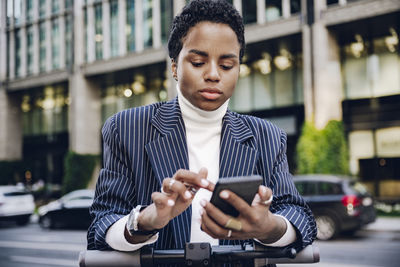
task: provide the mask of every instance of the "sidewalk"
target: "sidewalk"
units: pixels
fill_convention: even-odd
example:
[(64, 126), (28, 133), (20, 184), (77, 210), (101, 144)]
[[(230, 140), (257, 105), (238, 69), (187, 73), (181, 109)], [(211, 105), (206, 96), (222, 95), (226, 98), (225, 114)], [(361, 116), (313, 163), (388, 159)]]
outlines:
[(375, 222), (368, 225), (363, 228), (364, 230), (377, 231), (399, 231), (400, 233), (400, 217), (377, 217), (376, 221)]

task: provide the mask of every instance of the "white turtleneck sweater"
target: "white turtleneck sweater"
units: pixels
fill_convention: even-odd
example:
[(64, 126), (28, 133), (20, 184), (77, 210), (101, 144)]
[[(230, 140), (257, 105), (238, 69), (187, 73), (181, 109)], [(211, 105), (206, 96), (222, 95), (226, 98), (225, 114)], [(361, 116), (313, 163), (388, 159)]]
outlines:
[[(219, 167), (220, 141), (222, 125), (222, 120), (227, 110), (228, 100), (216, 110), (212, 111), (205, 111), (198, 108), (191, 104), (182, 94), (177, 85), (178, 100), (186, 130), (186, 139), (188, 150), (189, 167), (190, 171), (197, 172), (203, 167), (207, 167), (208, 175), (207, 179), (215, 184), (219, 177)], [(142, 246), (153, 243), (158, 239), (158, 233), (145, 242), (138, 244), (132, 244), (127, 241), (124, 236), (124, 231), (128, 215), (119, 220), (110, 227), (106, 235), (106, 241), (112, 248), (122, 251), (133, 251), (141, 248)], [(200, 211), (202, 208), (200, 204), (201, 199), (210, 200), (212, 193), (204, 189), (200, 189), (196, 194), (193, 200), (192, 205), (191, 235), (190, 242), (208, 242), (212, 245), (218, 245), (218, 240), (211, 237), (200, 229), (201, 216)], [(286, 218), (282, 217), (286, 222), (287, 226), (287, 231), (281, 239), (274, 243), (264, 245), (277, 246), (284, 246), (294, 242), (296, 238), (296, 234), (293, 227)]]

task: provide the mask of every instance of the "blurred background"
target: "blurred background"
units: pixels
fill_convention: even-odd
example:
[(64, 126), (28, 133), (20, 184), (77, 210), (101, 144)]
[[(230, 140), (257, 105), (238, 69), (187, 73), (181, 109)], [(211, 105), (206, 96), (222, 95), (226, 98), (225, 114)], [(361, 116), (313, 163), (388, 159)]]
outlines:
[[(172, 77), (166, 47), (171, 21), (188, 0), (0, 0), (0, 184), (21, 186), (33, 194), (36, 208), (74, 190), (94, 187), (101, 164), (101, 127), (109, 116), (123, 109), (171, 99), (176, 96), (175, 81)], [(400, 2), (396, 0), (229, 0), (242, 14), (246, 27), (246, 52), (240, 68), (240, 78), (235, 92), (229, 104), (232, 110), (271, 120), (288, 133), (287, 154), (291, 172), (295, 174), (331, 174), (360, 182), (372, 196), (379, 215), (400, 215), (400, 201), (400, 59), (399, 44), (400, 22)]]

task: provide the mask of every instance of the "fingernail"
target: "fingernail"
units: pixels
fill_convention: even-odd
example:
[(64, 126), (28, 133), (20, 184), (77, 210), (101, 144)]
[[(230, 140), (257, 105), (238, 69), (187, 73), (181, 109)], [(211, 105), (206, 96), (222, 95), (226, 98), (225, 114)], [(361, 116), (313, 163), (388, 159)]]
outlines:
[(175, 201), (174, 201), (170, 199), (167, 201), (167, 205), (172, 207), (173, 206), (175, 205)]
[(209, 185), (209, 181), (205, 179), (201, 179), (201, 184), (204, 186), (208, 186)]
[(262, 186), (261, 185), (261, 190), (264, 195), (268, 192), (267, 191), (266, 187)]
[(192, 194), (188, 191), (186, 191), (185, 194), (184, 193), (186, 199), (190, 199), (192, 196)]
[(227, 191), (223, 191), (220, 193), (220, 197), (224, 199), (227, 199), (229, 197), (229, 193)]
[(200, 205), (203, 207), (205, 207), (206, 203), (207, 202), (203, 199), (200, 201)]

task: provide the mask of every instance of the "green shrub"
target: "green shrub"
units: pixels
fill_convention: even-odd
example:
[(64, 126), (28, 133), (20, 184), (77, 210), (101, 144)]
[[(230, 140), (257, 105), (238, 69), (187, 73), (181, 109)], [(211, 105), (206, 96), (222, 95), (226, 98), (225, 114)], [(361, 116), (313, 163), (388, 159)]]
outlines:
[(318, 173), (345, 174), (349, 174), (349, 163), (348, 148), (342, 123), (338, 121), (332, 120), (326, 126), (323, 130), (319, 130), (310, 122), (306, 122), (303, 126), (301, 135), (296, 148), (297, 171), (299, 174)]
[(64, 161), (64, 165), (65, 171), (63, 181), (62, 189), (62, 193), (65, 194), (74, 190), (86, 188), (92, 177), (95, 167), (99, 160), (99, 155), (82, 154), (78, 154), (74, 152), (70, 151), (66, 155)]

